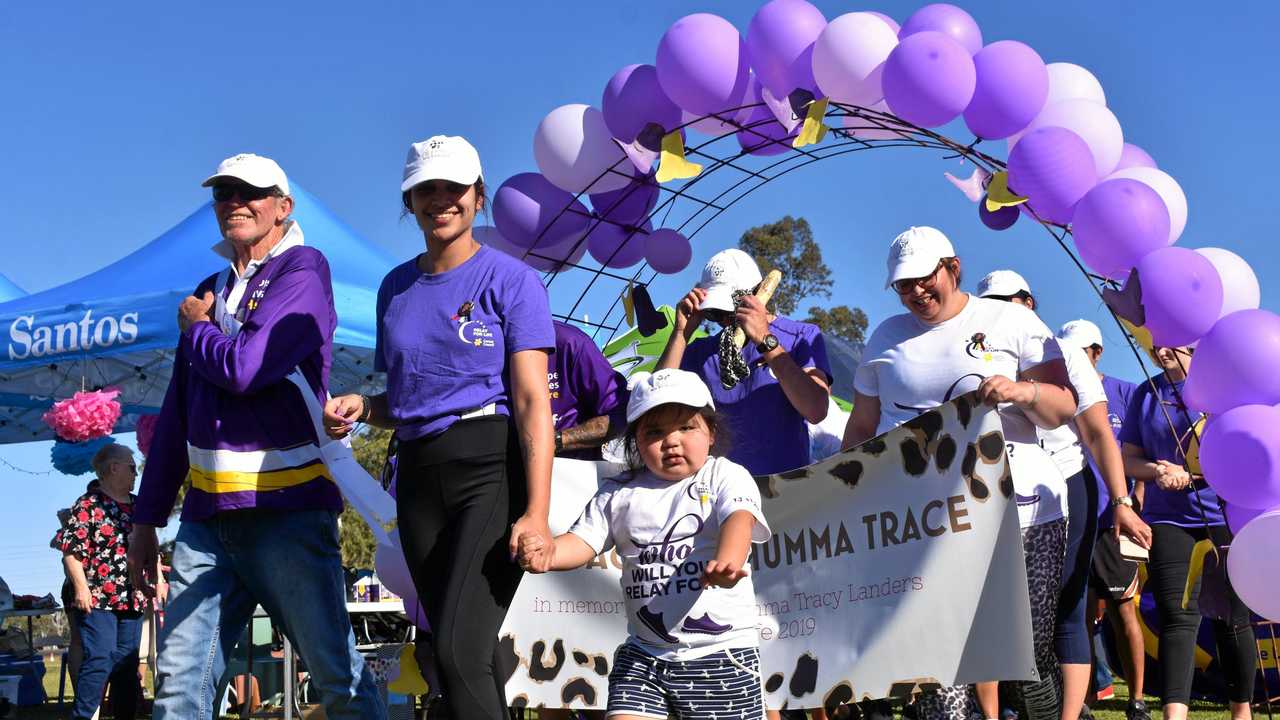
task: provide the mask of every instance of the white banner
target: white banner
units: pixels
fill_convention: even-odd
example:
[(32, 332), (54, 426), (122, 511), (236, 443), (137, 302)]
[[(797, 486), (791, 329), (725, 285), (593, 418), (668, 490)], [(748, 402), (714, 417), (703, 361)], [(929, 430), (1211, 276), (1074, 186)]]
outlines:
[[(1025, 570), (1013, 489), (998, 415), (965, 395), (863, 445), (803, 469), (757, 479), (774, 536), (766, 543), (753, 546), (751, 565), (758, 606), (763, 679), (770, 707), (815, 707), (862, 699), (905, 695), (934, 684), (951, 685), (987, 680), (1019, 680), (1035, 678)], [(513, 705), (602, 709), (607, 701), (607, 676), (616, 647), (627, 638), (625, 604), (620, 586), (620, 562), (612, 552), (575, 571), (525, 576), (500, 633), (500, 653), (508, 672), (507, 695)], [(566, 532), (602, 479), (617, 471), (617, 466), (556, 459), (553, 477), (551, 523), (553, 533)]]

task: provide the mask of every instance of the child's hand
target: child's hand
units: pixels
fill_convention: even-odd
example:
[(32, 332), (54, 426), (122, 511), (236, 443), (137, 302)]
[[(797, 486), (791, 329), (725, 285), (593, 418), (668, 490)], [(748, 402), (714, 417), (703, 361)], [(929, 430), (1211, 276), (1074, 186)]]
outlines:
[(742, 563), (722, 560), (712, 560), (707, 564), (702, 577), (702, 581), (705, 585), (729, 588), (733, 587), (743, 578), (748, 575), (743, 568)]
[(528, 572), (537, 573), (543, 573), (550, 569), (555, 550), (554, 541), (548, 544), (539, 533), (525, 532), (518, 537), (518, 555), (520, 567)]

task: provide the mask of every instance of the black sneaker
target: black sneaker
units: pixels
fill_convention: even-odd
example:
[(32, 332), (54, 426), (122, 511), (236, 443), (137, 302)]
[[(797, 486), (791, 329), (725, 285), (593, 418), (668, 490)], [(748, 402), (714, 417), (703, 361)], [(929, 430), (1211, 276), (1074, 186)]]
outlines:
[(1151, 716), (1144, 701), (1140, 700), (1130, 700), (1126, 708), (1125, 714), (1127, 720), (1151, 720)]
[(1079, 716), (1079, 720), (1094, 720), (1094, 716), (1092, 711), (1088, 705), (1084, 704), (1081, 708)]

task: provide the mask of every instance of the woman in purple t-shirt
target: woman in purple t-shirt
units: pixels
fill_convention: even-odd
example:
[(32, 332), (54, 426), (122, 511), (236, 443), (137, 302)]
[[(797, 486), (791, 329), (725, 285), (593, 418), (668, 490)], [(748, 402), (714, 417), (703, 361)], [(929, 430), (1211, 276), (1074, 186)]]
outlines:
[(403, 205), (422, 228), (427, 251), (391, 270), (378, 290), (375, 369), (387, 373), (387, 392), (376, 396), (346, 395), (329, 400), (325, 413), (330, 435), (342, 436), (358, 421), (395, 429), (399, 445), (397, 457), (397, 506), (401, 547), (432, 629), (446, 703), (456, 719), (504, 717), (506, 704), (494, 666), (497, 635), (522, 573), (514, 559), (514, 538), (533, 532), (549, 543), (548, 508), (554, 441), (547, 377), (548, 354), (555, 344), (547, 293), (533, 270), (524, 263), (478, 243), (471, 232), (476, 213), (486, 206), (479, 156), (464, 138), (437, 136), (411, 146), (402, 184)]
[[(1148, 566), (1148, 588), (1154, 597), (1159, 618), (1160, 694), (1164, 720), (1186, 720), (1193, 675), (1197, 635), (1202, 621), (1198, 605), (1201, 581), (1193, 582), (1188, 602), (1183, 603), (1193, 548), (1198, 541), (1208, 539), (1218, 546), (1229, 545), (1231, 537), (1215, 493), (1199, 475), (1192, 476), (1184, 466), (1195, 419), (1182, 402), (1181, 391), (1195, 351), (1186, 347), (1155, 347), (1151, 356), (1165, 374), (1137, 388), (1130, 400), (1120, 434), (1126, 474), (1147, 486), (1141, 515), (1152, 527), (1153, 537)], [(1249, 718), (1257, 656), (1249, 609), (1232, 592), (1228, 592), (1229, 619), (1213, 619), (1212, 624), (1234, 720)]]

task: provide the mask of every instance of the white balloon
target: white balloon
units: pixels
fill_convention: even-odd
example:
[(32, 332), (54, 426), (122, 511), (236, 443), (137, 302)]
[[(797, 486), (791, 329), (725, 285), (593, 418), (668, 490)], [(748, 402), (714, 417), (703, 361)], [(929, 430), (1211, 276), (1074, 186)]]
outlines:
[(1260, 285), (1255, 273), (1247, 262), (1237, 254), (1226, 249), (1209, 247), (1196, 249), (1196, 252), (1209, 259), (1219, 273), (1223, 287), (1223, 306), (1219, 317), (1244, 309), (1257, 309), (1260, 305)]
[(881, 81), (884, 63), (889, 54), (898, 43), (897, 35), (882, 18), (867, 12), (855, 12), (842, 15), (832, 20), (818, 37), (813, 46), (812, 68), (814, 77), (821, 92), (834, 101), (865, 106), (873, 105), (883, 99)]
[(1274, 508), (1250, 520), (1234, 537), (1227, 558), (1227, 568), (1232, 587), (1243, 602), (1255, 613), (1273, 621), (1280, 621), (1280, 592), (1276, 592), (1276, 578), (1280, 576), (1280, 508)]
[(1052, 126), (1062, 127), (1074, 132), (1084, 140), (1093, 154), (1096, 171), (1099, 179), (1111, 174), (1119, 164), (1124, 145), (1123, 131), (1118, 120), (1106, 107), (1091, 100), (1076, 98), (1047, 104), (1037, 117), (1025, 128), (1007, 139), (1010, 151), (1023, 136), (1037, 128)]
[(1140, 167), (1131, 167), (1114, 172), (1105, 179), (1127, 178), (1137, 180), (1146, 184), (1157, 192), (1163, 200), (1170, 215), (1170, 232), (1169, 243), (1174, 244), (1184, 231), (1187, 220), (1188, 209), (1186, 196), (1176, 181), (1166, 173), (1156, 168)]
[(1045, 105), (1069, 99), (1084, 99), (1106, 105), (1105, 93), (1100, 83), (1092, 73), (1081, 66), (1070, 63), (1047, 63), (1046, 68), (1049, 73), (1049, 93)]
[(570, 104), (553, 109), (539, 124), (534, 137), (534, 156), (540, 171), (553, 184), (571, 193), (580, 193), (589, 189), (596, 193), (620, 189), (628, 184), (633, 174), (633, 168), (607, 128), (600, 110), (584, 104)]

